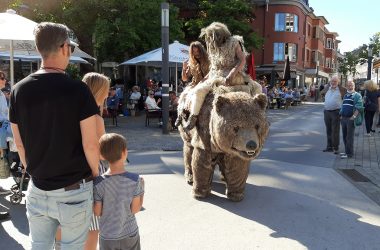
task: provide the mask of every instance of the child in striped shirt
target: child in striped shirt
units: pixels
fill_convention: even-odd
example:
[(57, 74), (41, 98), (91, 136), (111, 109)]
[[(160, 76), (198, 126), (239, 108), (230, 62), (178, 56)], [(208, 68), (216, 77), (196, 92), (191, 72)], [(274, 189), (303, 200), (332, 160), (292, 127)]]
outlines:
[(103, 135), (100, 139), (100, 152), (103, 158), (109, 162), (109, 170), (102, 175), (97, 177), (94, 182), (94, 214), (100, 217), (99, 223), (100, 225), (100, 238), (99, 242), (100, 250), (127, 249), (141, 249), (140, 244), (140, 239), (135, 214), (140, 211), (143, 203), (144, 189), (144, 180), (136, 174), (130, 173), (125, 170), (124, 165), (128, 154), (126, 140), (123, 136), (113, 133)]

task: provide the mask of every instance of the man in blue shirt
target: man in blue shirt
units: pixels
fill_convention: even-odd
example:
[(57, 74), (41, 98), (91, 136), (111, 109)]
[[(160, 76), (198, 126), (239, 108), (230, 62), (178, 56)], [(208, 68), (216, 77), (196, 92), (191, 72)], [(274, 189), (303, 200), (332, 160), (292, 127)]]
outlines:
[(340, 111), (342, 132), (343, 134), (343, 139), (345, 147), (345, 153), (341, 153), (341, 158), (343, 159), (348, 158), (352, 158), (354, 153), (353, 144), (354, 146), (354, 135), (355, 125), (354, 121), (355, 119), (363, 109), (363, 103), (361, 95), (355, 91), (355, 85), (353, 81), (349, 80), (346, 85), (347, 89), (347, 93), (344, 96), (342, 105)]

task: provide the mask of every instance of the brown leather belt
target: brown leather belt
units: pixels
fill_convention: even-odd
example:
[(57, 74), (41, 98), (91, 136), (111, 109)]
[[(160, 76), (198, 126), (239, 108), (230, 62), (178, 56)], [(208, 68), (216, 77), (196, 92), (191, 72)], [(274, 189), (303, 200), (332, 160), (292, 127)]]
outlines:
[(64, 187), (64, 189), (65, 191), (76, 190), (80, 188), (80, 184), (83, 184), (89, 182), (93, 180), (93, 178), (94, 177), (90, 176), (77, 182), (66, 187)]

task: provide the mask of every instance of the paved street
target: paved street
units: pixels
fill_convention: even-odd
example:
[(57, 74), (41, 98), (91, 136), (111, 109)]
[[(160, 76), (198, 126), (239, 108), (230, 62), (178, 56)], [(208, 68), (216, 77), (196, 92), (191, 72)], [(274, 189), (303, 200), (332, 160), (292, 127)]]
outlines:
[[(249, 177), (247, 183), (245, 199), (239, 203), (229, 202), (224, 195), (224, 186), (215, 174), (212, 196), (199, 202), (190, 196), (191, 186), (187, 185), (183, 177), (182, 142), (177, 132), (165, 136), (154, 121), (148, 129), (144, 125), (144, 117), (120, 117), (117, 129), (107, 120), (107, 130), (122, 133), (127, 137), (130, 151), (128, 169), (144, 176), (146, 184), (146, 195), (144, 201), (144, 210), (137, 215), (143, 249), (354, 249), (380, 249), (380, 209), (378, 201), (380, 172), (379, 172), (380, 146), (376, 145), (379, 135), (368, 138), (363, 137), (362, 127), (357, 128), (357, 134), (355, 138), (356, 158), (351, 160), (341, 160), (334, 154), (321, 152), (325, 145), (325, 136), (321, 104), (306, 104), (285, 110), (269, 110), (268, 114), (271, 124), (270, 136), (260, 157), (252, 163)], [(28, 244), (28, 229), (25, 217), (25, 202), (15, 206), (9, 205), (8, 198), (0, 197), (1, 208), (9, 209), (12, 215), (12, 220), (2, 222), (0, 228), (0, 249), (21, 249)], [(357, 182), (340, 171), (341, 168), (356, 170), (368, 178), (368, 182)], [(0, 185), (9, 186), (14, 182), (10, 179), (0, 181)]]

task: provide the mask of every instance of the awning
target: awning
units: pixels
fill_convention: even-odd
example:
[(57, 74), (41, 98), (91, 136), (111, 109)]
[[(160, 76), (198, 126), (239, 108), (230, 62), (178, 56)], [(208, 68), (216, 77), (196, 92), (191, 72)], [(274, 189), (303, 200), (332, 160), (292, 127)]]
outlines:
[[(316, 77), (317, 71), (318, 70), (311, 68), (313, 69), (306, 69), (305, 72), (305, 76), (310, 77)], [(329, 78), (329, 74), (324, 72), (320, 70), (318, 72), (318, 77), (322, 77)]]

